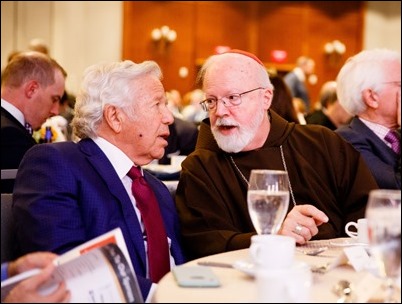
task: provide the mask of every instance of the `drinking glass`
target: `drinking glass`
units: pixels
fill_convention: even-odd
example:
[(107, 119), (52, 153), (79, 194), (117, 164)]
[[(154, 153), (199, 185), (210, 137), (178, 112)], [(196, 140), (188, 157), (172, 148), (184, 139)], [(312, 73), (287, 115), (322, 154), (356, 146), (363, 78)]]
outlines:
[(249, 213), (253, 224), (258, 234), (277, 234), (287, 213), (289, 204), (289, 195), (288, 176), (286, 171), (276, 170), (255, 169), (251, 171), (249, 182), (247, 197)]
[(396, 291), (396, 281), (399, 277), (401, 268), (401, 190), (392, 190), (380, 189), (378, 190), (373, 190), (369, 193), (369, 197), (365, 215), (368, 221), (369, 237), (369, 250), (376, 263), (379, 276), (383, 278), (387, 287), (386, 296), (384, 303), (400, 302), (400, 296)]

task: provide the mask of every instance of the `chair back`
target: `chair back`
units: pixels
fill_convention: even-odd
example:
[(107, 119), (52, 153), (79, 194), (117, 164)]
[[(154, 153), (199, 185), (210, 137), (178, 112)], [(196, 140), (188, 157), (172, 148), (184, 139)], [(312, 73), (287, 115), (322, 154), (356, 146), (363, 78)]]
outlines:
[(19, 169), (1, 169), (1, 183), (0, 187), (1, 189), (1, 193), (9, 193), (13, 192), (14, 184), (18, 170)]
[(17, 257), (17, 241), (14, 220), (12, 214), (12, 193), (1, 193), (1, 263), (13, 260)]
[(18, 171), (18, 169), (2, 169), (1, 172), (1, 180), (14, 179), (15, 179)]

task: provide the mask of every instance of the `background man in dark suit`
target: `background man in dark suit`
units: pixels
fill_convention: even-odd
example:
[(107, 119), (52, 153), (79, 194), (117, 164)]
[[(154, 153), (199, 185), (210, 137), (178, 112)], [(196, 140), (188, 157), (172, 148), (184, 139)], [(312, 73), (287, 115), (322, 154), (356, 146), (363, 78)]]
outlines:
[[(387, 189), (401, 189), (400, 168), (400, 151), (394, 151), (393, 146), (387, 139), (387, 134), (391, 131), (395, 131), (399, 128), (398, 117), (401, 89), (401, 58), (399, 52), (383, 49), (377, 49), (363, 51), (348, 59), (337, 76), (337, 95), (342, 106), (354, 117), (349, 125), (335, 130), (356, 148), (362, 155), (376, 180), (379, 187)], [(397, 139), (400, 147), (400, 132)]]
[(346, 112), (339, 102), (336, 91), (336, 81), (326, 81), (321, 88), (319, 99), (319, 107), (312, 112), (306, 115), (305, 119), (308, 124), (315, 124), (322, 125), (332, 130), (336, 130), (337, 128), (342, 126), (348, 124), (352, 118), (350, 114)]
[[(158, 65), (151, 60), (138, 64), (128, 61), (95, 65), (89, 67), (84, 74), (81, 90), (76, 99), (73, 129), (80, 141), (36, 145), (27, 152), (20, 166), (14, 189), (13, 211), (21, 253), (43, 250), (62, 253), (117, 227), (121, 228), (144, 298), (150, 297), (149, 293), (152, 283), (158, 283), (150, 278), (150, 266), (154, 265), (147, 254), (150, 250), (150, 241), (149, 234), (145, 234), (144, 215), (137, 206), (137, 198), (132, 192), (133, 181), (128, 175), (132, 168), (144, 165), (163, 156), (169, 134), (169, 125), (173, 123), (173, 117), (167, 106), (165, 91), (161, 82), (162, 73)], [(156, 207), (149, 210), (156, 222), (155, 214), (160, 212), (162, 229), (165, 235), (167, 263), (173, 266), (185, 262), (179, 239), (179, 222), (174, 203), (167, 187), (153, 175), (143, 170), (143, 174), (157, 201)]]
[(309, 93), (306, 84), (307, 78), (314, 73), (315, 67), (315, 61), (311, 58), (304, 56), (300, 56), (297, 60), (295, 68), (290, 72), (284, 76), (284, 80), (291, 92), (293, 97), (300, 98), (304, 102), (306, 110), (305, 114), (310, 112), (310, 103), (311, 105)]
[(198, 134), (198, 128), (193, 122), (187, 121), (177, 117), (174, 117), (174, 123), (169, 126), (170, 135), (168, 139), (168, 146), (166, 147), (164, 156), (159, 160), (159, 164), (170, 164), (170, 157), (173, 155), (188, 155), (194, 151), (196, 145)]
[[(11, 60), (2, 73), (1, 90), (1, 169), (17, 169), (24, 154), (30, 148), (36, 143), (25, 126), (28, 122), (32, 131), (38, 128), (44, 123), (48, 117), (58, 114), (59, 108), (59, 102), (64, 92), (66, 72), (58, 63), (46, 55), (35, 52), (27, 52), (18, 54)], [(13, 188), (13, 181), (2, 181), (1, 186), (1, 192), (12, 192)]]

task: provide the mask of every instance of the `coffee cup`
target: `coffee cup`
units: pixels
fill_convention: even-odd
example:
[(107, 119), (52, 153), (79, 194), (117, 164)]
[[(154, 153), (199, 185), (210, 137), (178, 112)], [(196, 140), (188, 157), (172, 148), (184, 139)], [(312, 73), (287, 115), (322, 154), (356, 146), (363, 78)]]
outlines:
[(296, 244), (294, 238), (288, 236), (278, 235), (254, 235), (251, 239), (251, 244), (249, 250), (250, 257), (254, 264), (259, 267), (273, 269), (281, 269), (288, 268), (292, 265), (294, 261), (295, 249)]
[(352, 221), (347, 223), (345, 226), (345, 233), (350, 237), (356, 239), (360, 243), (368, 244), (369, 241), (368, 232), (367, 218), (362, 218), (357, 220), (357, 222)]

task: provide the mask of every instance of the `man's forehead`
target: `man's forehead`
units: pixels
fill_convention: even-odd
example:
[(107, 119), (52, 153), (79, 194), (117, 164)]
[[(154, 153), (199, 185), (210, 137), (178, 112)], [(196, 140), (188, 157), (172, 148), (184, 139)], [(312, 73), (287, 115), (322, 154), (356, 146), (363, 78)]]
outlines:
[(243, 55), (250, 58), (254, 60), (259, 64), (262, 66), (264, 66), (263, 62), (255, 55), (254, 54), (243, 50), (237, 49), (232, 49), (228, 51), (221, 54), (226, 54), (231, 53)]

